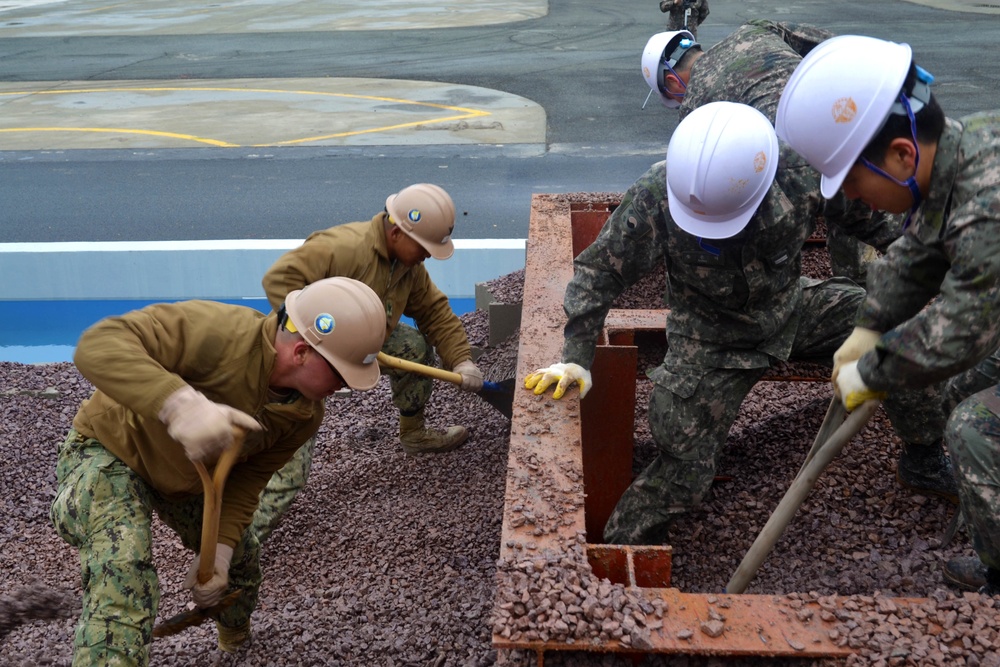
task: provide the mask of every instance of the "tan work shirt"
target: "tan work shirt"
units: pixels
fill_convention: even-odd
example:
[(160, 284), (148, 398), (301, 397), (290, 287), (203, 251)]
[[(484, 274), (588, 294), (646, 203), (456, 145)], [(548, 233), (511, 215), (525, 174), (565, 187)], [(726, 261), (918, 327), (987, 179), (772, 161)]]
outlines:
[(271, 306), (277, 311), (288, 293), (323, 278), (340, 276), (359, 280), (374, 290), (385, 306), (387, 318), (387, 339), (403, 315), (413, 318), (418, 328), (435, 348), (448, 369), (471, 358), (471, 350), (464, 327), (452, 310), (446, 295), (434, 284), (422, 263), (410, 268), (390, 260), (384, 226), (385, 212), (375, 215), (369, 222), (353, 222), (314, 232), (300, 246), (285, 253), (265, 274), (262, 284)]
[(271, 476), (289, 460), (297, 448), (316, 433), (323, 418), (324, 402), (308, 400), (295, 393), (283, 401), (267, 385), (276, 360), (274, 342), (276, 315), (266, 316), (252, 308), (207, 301), (190, 301), (171, 304), (156, 304), (121, 316), (104, 319), (82, 333), (73, 359), (78, 369), (97, 389), (81, 404), (72, 426), (84, 436), (95, 438), (167, 499), (202, 494), (202, 484), (182, 445), (169, 436), (158, 415), (167, 397), (187, 383), (213, 401), (226, 404), (253, 416), (263, 425), (264, 431), (248, 433), (240, 458), (228, 477), (222, 502), (219, 541), (234, 547), (251, 520), (260, 495)]

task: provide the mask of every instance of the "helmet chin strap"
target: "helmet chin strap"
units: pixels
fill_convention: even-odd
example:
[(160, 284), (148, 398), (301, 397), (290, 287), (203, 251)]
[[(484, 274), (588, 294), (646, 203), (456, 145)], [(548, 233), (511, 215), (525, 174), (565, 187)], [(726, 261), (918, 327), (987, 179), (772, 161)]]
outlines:
[(908, 98), (902, 91), (898, 99), (897, 105), (901, 105), (908, 117), (915, 151), (915, 158), (914, 173), (904, 181), (899, 180), (864, 157), (860, 157), (862, 164), (870, 170), (888, 179), (897, 184), (908, 188), (911, 194), (913, 202), (909, 213), (903, 224), (903, 230), (908, 226), (913, 215), (922, 202), (922, 195), (916, 180), (916, 176), (920, 157), (919, 145), (917, 141), (915, 116)]

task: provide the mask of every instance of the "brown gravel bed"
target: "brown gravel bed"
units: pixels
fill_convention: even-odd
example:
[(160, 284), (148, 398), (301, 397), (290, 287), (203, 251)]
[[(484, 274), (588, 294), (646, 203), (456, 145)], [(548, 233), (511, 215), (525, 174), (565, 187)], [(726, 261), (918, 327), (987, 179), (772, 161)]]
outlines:
[[(497, 659), (491, 643), (509, 426), (493, 407), (442, 382), (427, 412), (434, 424), (463, 423), (473, 428), (472, 440), (456, 452), (430, 457), (405, 457), (396, 443), (397, 425), (385, 379), (374, 391), (332, 400), (308, 487), (264, 549), (265, 582), (254, 621), (255, 638), (239, 665), (409, 665), (433, 667), (492, 665)], [(958, 665), (1000, 667), (1000, 613), (994, 600), (945, 588), (939, 568), (948, 557), (972, 554), (964, 529), (945, 547), (940, 540), (953, 510), (946, 502), (912, 494), (898, 487), (893, 478), (899, 444), (881, 411), (871, 425), (829, 466), (746, 592), (821, 599), (834, 610), (839, 638), (859, 651), (849, 665)], [(761, 382), (747, 398), (718, 462), (719, 478), (700, 509), (673, 526), (673, 584), (685, 592), (720, 592), (791, 481), (820, 423), (831, 395), (827, 383)], [(77, 553), (55, 535), (47, 516), (54, 490), (55, 449), (90, 386), (70, 364), (29, 365), (0, 362), (0, 615), (4, 600), (24, 600), (26, 585), (78, 599), (79, 579)], [(0, 636), (0, 665), (69, 665), (74, 619), (37, 619)], [(161, 617), (181, 611), (189, 597), (179, 587), (190, 558), (164, 526), (157, 524), (155, 550), (163, 594)], [(205, 625), (155, 642), (152, 665), (209, 665), (213, 660), (214, 633)], [(663, 351), (642, 345), (636, 423), (635, 470), (641, 469), (655, 453), (644, 413), (650, 387), (641, 370), (658, 363)], [(547, 665), (632, 665), (624, 656), (548, 652)], [(768, 660), (649, 657), (640, 664), (701, 665), (766, 665)], [(485, 347), (487, 318), (479, 312), (462, 316), (474, 344)], [(524, 275), (506, 277), (491, 291), (515, 294)], [(928, 597), (919, 607), (893, 607), (889, 597)], [(488, 378), (491, 355), (510, 355), (498, 346), (480, 359)], [(658, 285), (646, 299), (631, 294), (634, 304), (656, 302)], [(514, 653), (509, 663), (532, 664), (533, 656)], [(822, 661), (791, 660), (782, 665), (820, 665)]]

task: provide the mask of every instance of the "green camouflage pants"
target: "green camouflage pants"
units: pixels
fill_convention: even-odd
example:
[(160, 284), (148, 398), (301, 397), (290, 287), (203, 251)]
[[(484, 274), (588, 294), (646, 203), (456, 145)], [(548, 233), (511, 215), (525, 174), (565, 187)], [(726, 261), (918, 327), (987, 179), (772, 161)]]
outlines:
[[(298, 449), (292, 459), (273, 475), (263, 492), (250, 529), (262, 545), (284, 516), (300, 491), (305, 487), (311, 466), (316, 440), (312, 437)], [(389, 377), (393, 402), (400, 411), (411, 414), (423, 409), (430, 397), (433, 387), (433, 380), (423, 375), (383, 367), (381, 372)], [(400, 323), (383, 345), (382, 351), (389, 355), (427, 365), (432, 365), (434, 360), (433, 348), (416, 328)]]
[(960, 507), (967, 524), (973, 547), (984, 564), (1000, 571), (1000, 384), (1000, 352), (995, 352), (975, 367), (949, 380), (943, 389), (945, 412), (949, 414), (945, 435), (945, 439), (955, 470), (959, 492)]
[[(75, 633), (73, 666), (80, 667), (98, 665), (127, 666), (148, 664), (153, 627), (160, 598), (157, 574), (153, 563), (151, 523), (153, 511), (179, 535), (185, 547), (196, 551), (200, 545), (203, 499), (200, 495), (180, 502), (167, 501), (95, 439), (87, 439), (72, 430), (59, 448), (57, 467), (57, 492), (49, 515), (59, 536), (79, 550), (83, 593), (83, 612)], [(247, 530), (235, 551), (229, 574), (230, 586), (242, 589), (244, 595), (221, 615), (220, 622), (230, 628), (248, 622), (256, 603), (261, 582), (259, 543)]]

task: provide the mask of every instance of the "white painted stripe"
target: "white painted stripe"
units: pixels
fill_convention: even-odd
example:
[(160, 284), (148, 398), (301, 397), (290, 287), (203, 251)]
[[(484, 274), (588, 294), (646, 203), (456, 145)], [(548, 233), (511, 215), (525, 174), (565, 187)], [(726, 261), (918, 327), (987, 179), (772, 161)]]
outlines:
[[(199, 240), (165, 241), (79, 242), (5, 243), (0, 243), (0, 253), (52, 253), (99, 252), (176, 251), (259, 250), (286, 250), (299, 246), (305, 239), (236, 239), (232, 240)], [(476, 250), (505, 249), (525, 249), (527, 239), (457, 239), (453, 241), (456, 249)]]

